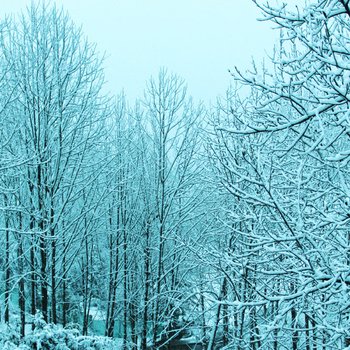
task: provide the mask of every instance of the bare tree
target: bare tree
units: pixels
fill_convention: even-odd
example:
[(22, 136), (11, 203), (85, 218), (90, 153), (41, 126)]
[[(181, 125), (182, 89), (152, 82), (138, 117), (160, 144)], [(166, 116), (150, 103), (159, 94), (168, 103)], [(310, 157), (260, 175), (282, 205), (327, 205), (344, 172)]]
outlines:
[[(271, 343), (275, 350), (288, 342), (290, 348), (298, 349), (304, 345), (310, 348), (339, 348), (348, 344), (348, 330), (346, 324), (349, 316), (342, 292), (348, 290), (348, 273), (347, 252), (348, 248), (347, 187), (348, 172), (347, 168), (349, 137), (347, 128), (348, 103), (348, 44), (349, 18), (348, 3), (340, 1), (315, 1), (304, 8), (296, 10), (288, 6), (275, 7), (256, 1), (258, 6), (267, 17), (281, 28), (280, 48), (276, 52), (274, 59), (274, 70), (269, 74), (264, 66), (260, 71), (254, 66), (251, 74), (234, 73), (236, 79), (252, 88), (252, 96), (228, 110), (231, 117), (227, 120), (221, 120), (215, 124), (216, 139), (215, 153), (221, 186), (246, 208), (252, 224), (239, 232), (250, 239), (244, 249), (244, 256), (249, 257), (246, 268), (254, 280), (249, 280), (250, 300), (242, 301), (241, 306), (249, 309), (252, 321), (250, 328), (254, 330), (251, 347), (259, 347), (259, 337), (262, 344)], [(263, 324), (268, 324), (271, 331), (266, 333)], [(340, 310), (336, 317), (333, 313), (334, 308)], [(231, 256), (227, 261), (235, 261)]]
[[(181, 293), (177, 284), (181, 279), (177, 272), (182, 260), (182, 253), (177, 242), (186, 229), (185, 224), (196, 206), (195, 193), (197, 169), (198, 164), (195, 160), (195, 151), (199, 150), (197, 120), (202, 110), (193, 107), (191, 101), (186, 98), (186, 89), (184, 83), (179, 77), (169, 74), (166, 70), (161, 70), (157, 80), (151, 79), (145, 94), (144, 128), (149, 137), (151, 145), (148, 163), (153, 174), (154, 182), (149, 185), (152, 191), (154, 209), (150, 210), (145, 220), (145, 229), (147, 234), (151, 223), (156, 234), (151, 240), (156, 246), (156, 254), (154, 262), (155, 274), (153, 278), (155, 288), (152, 292), (153, 296), (153, 327), (152, 340), (155, 345), (162, 323), (165, 331), (170, 326), (171, 318), (175, 310), (181, 303)], [(147, 271), (148, 256), (145, 261)]]
[[(26, 211), (26, 217), (22, 219), (21, 230), (32, 233), (30, 255), (32, 273), (32, 312), (40, 306), (45, 322), (49, 319), (54, 323), (58, 322), (57, 307), (57, 294), (58, 286), (63, 280), (59, 277), (57, 268), (61, 255), (57, 253), (57, 247), (61, 245), (63, 234), (62, 228), (69, 226), (66, 218), (63, 226), (63, 217), (81, 192), (83, 187), (88, 185), (95, 175), (87, 170), (88, 161), (94, 153), (94, 147), (103, 134), (103, 121), (108, 113), (108, 101), (100, 94), (104, 79), (99, 59), (93, 46), (83, 40), (80, 30), (76, 29), (64, 12), (42, 2), (38, 5), (32, 4), (27, 13), (11, 25), (2, 36), (2, 53), (7, 63), (11, 68), (8, 75), (16, 100), (16, 109), (20, 116), (17, 125), (22, 131), (19, 141), (26, 153), (23, 158), (28, 159), (25, 165), (27, 170), (22, 172), (23, 177), (22, 186), (27, 186), (26, 196), (21, 196), (22, 206)], [(38, 304), (35, 285), (36, 281), (40, 283), (40, 304)], [(74, 222), (83, 220), (83, 216), (78, 212), (76, 217), (69, 216)], [(39, 272), (36, 261), (39, 256)], [(68, 239), (64, 236), (65, 246)]]

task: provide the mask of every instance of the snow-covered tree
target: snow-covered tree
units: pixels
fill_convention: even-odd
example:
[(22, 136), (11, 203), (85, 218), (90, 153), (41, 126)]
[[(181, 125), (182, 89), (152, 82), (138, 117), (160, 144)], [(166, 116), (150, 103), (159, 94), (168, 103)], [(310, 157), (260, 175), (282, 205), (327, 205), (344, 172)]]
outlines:
[(104, 134), (103, 122), (108, 112), (108, 100), (101, 94), (104, 78), (101, 68), (101, 62), (94, 47), (84, 40), (80, 31), (72, 23), (64, 11), (42, 2), (38, 5), (32, 4), (27, 13), (11, 23), (1, 37), (1, 53), (9, 68), (7, 75), (7, 91), (11, 91), (14, 100), (11, 112), (15, 115), (16, 127), (19, 132), (16, 141), (16, 151), (20, 150), (25, 161), (16, 167), (17, 177), (17, 186), (14, 190), (17, 203), (17, 210), (22, 214), (21, 223), (13, 219), (13, 229), (19, 235), (25, 237), (29, 246), (31, 278), (26, 280), (31, 283), (31, 306), (33, 314), (38, 307), (42, 312), (45, 322), (49, 319), (55, 324), (58, 320), (57, 310), (58, 306), (57, 295), (66, 275), (66, 270), (61, 274), (63, 266), (71, 265), (62, 263), (61, 249), (63, 244), (63, 257), (67, 257), (78, 232), (82, 229), (88, 212), (96, 205), (96, 200), (83, 201), (84, 194), (90, 191), (98, 175), (96, 169), (104, 164), (101, 158), (96, 156), (101, 138)]
[(248, 100), (230, 109), (231, 117), (229, 122), (222, 120), (216, 123), (217, 143), (224, 151), (222, 155), (218, 154), (221, 184), (233, 198), (233, 202), (248, 208), (246, 224), (250, 223), (240, 234), (245, 235), (251, 243), (245, 243), (246, 266), (255, 279), (251, 283), (251, 300), (238, 300), (240, 307), (248, 307), (251, 315), (257, 315), (257, 326), (252, 344), (253, 348), (270, 343), (277, 349), (287, 341), (293, 349), (321, 346), (331, 349), (349, 345), (348, 310), (349, 289), (348, 262), (349, 236), (348, 197), (348, 185), (349, 135), (348, 131), (349, 85), (349, 3), (344, 1), (312, 1), (303, 9), (286, 5), (274, 7), (259, 1), (258, 5), (267, 19), (273, 22), (281, 29), (280, 44), (272, 60), (273, 68), (270, 73), (264, 66), (260, 71), (255, 66), (252, 73), (241, 73), (238, 69), (234, 75), (240, 82), (251, 87), (252, 93)]

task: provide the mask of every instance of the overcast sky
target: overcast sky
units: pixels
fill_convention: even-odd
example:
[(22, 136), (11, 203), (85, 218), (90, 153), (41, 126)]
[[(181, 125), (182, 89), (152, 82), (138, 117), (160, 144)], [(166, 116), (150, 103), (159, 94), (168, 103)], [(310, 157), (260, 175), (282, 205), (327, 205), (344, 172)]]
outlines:
[[(158, 72), (160, 67), (165, 67), (183, 77), (187, 82), (190, 94), (197, 100), (214, 100), (218, 94), (224, 93), (231, 79), (227, 71), (236, 65), (245, 71), (249, 66), (253, 55), (259, 63), (267, 53), (271, 53), (276, 35), (272, 29), (270, 23), (258, 22), (259, 12), (251, 0), (77, 0), (57, 0), (56, 3), (63, 6), (77, 25), (82, 25), (84, 33), (88, 36), (89, 40), (97, 43), (100, 53), (106, 52), (106, 60), (105, 64), (109, 90), (116, 94), (123, 88), (129, 98), (133, 99), (141, 95), (147, 79)], [(20, 12), (30, 4), (30, 0), (1, 0), (0, 15)]]

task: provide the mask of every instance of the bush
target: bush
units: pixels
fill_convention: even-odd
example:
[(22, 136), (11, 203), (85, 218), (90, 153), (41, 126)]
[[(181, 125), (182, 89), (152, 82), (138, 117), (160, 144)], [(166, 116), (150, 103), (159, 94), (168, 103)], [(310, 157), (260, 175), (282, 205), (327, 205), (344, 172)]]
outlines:
[(0, 349), (5, 350), (11, 350), (18, 349), (18, 346), (20, 342), (20, 336), (18, 331), (15, 327), (8, 325), (1, 325), (0, 328)]
[(0, 350), (30, 350), (34, 349), (39, 350), (93, 350), (118, 349), (116, 343), (109, 338), (97, 336), (81, 336), (77, 325), (71, 324), (64, 328), (58, 325), (48, 324), (43, 320), (42, 316), (39, 314), (35, 316), (34, 322), (36, 327), (34, 331), (21, 339), (18, 328), (16, 327), (5, 325), (0, 325)]

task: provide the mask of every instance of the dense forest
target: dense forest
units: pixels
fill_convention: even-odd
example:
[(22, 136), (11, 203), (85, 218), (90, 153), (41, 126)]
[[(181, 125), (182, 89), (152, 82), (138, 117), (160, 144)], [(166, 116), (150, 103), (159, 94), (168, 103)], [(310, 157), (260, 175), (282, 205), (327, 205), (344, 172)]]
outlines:
[(232, 83), (225, 96), (210, 105), (193, 103), (182, 78), (162, 68), (145, 86), (144, 96), (131, 104), (123, 94), (112, 96), (105, 93), (104, 62), (95, 45), (90, 44), (65, 11), (46, 3), (34, 4), (20, 17), (2, 19), (0, 26), (0, 219), (0, 344), (2, 349), (164, 349), (175, 340), (190, 338), (208, 350), (221, 349), (321, 350), (350, 348), (350, 0), (314, 0), (303, 6), (272, 5), (256, 0), (263, 17), (279, 30), (279, 40), (266, 65), (253, 64), (249, 72), (231, 71)]

